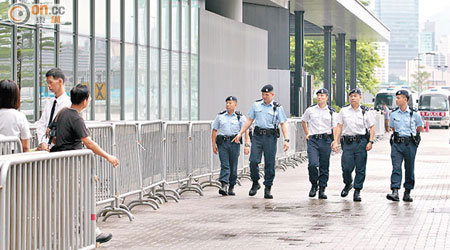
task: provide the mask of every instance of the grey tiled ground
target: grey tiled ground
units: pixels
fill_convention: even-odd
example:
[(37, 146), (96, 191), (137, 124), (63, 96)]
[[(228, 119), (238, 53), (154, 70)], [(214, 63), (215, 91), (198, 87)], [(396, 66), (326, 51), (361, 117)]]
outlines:
[(343, 200), (339, 195), (343, 186), (340, 167), (340, 154), (332, 156), (330, 181), (327, 190), (328, 200), (310, 199), (307, 195), (310, 186), (308, 182), (306, 163), (295, 169), (290, 168), (285, 172), (277, 171), (273, 191), (275, 199), (269, 201), (262, 198), (262, 190), (254, 197), (249, 197), (248, 193), (251, 183), (245, 179), (241, 187), (237, 187), (237, 197), (222, 197), (217, 194), (217, 189), (206, 188), (204, 198), (192, 193), (184, 193), (179, 203), (170, 202), (162, 205), (161, 209), (154, 211), (146, 206), (133, 209), (136, 219), (132, 223), (126, 218), (111, 217), (107, 222), (99, 222), (98, 226), (106, 232), (112, 232), (114, 236), (111, 241), (101, 246), (102, 249), (450, 249), (449, 227), (450, 207), (449, 195), (450, 183), (450, 147), (448, 143), (449, 130), (436, 129), (424, 135), (416, 160), (416, 188), (413, 192), (414, 202), (409, 204), (402, 202), (395, 203), (386, 200), (385, 196), (389, 189), (391, 167), (389, 142), (385, 140), (374, 145), (374, 149), (369, 154), (366, 180), (361, 203), (354, 203), (351, 199), (351, 195)]

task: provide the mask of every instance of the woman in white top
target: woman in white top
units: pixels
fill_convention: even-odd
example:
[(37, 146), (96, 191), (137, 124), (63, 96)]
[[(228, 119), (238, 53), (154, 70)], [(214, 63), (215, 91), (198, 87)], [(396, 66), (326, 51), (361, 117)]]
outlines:
[(29, 149), (29, 140), (31, 136), (29, 128), (29, 124), (27, 120), (25, 115), (17, 110), (20, 106), (20, 92), (18, 86), (14, 81), (10, 80), (1, 80), (0, 83), (0, 135), (7, 136), (15, 136), (20, 139), (22, 144), (23, 152), (27, 152)]

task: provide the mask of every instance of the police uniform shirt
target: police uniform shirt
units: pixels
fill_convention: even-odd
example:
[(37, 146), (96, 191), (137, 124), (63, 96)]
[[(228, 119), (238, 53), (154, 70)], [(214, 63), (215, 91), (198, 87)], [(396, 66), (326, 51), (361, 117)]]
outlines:
[(252, 107), (248, 113), (249, 118), (253, 119), (255, 123), (255, 126), (265, 129), (274, 129), (278, 123), (283, 123), (287, 121), (286, 115), (282, 106), (277, 107), (274, 112), (274, 106), (273, 101), (266, 105), (263, 100), (259, 100), (254, 103)]
[(423, 122), (418, 112), (413, 112), (412, 118), (411, 116), (409, 107), (408, 107), (404, 110), (406, 111), (401, 111), (401, 109), (399, 108), (391, 113), (391, 116), (389, 122), (389, 127), (394, 128), (395, 132), (398, 132), (400, 137), (409, 137), (412, 132), (413, 136), (417, 135), (416, 134), (416, 128), (420, 126), (423, 126)]
[(229, 136), (238, 134), (241, 128), (245, 122), (246, 121), (246, 117), (242, 115), (240, 117), (239, 122), (238, 119), (237, 115), (234, 111), (232, 115), (231, 115), (226, 111), (225, 111), (218, 114), (213, 124), (213, 129), (217, 130), (218, 131), (218, 135), (222, 135)]
[[(320, 108), (317, 104), (312, 106), (307, 108), (305, 112), (302, 117), (302, 121), (307, 122), (310, 135), (322, 134), (326, 133), (327, 134), (331, 134), (332, 128), (336, 127), (337, 121), (336, 113), (333, 111), (331, 116), (330, 111), (328, 104), (324, 108)], [(331, 124), (331, 120), (333, 120), (333, 124)]]
[(375, 118), (372, 113), (367, 110), (364, 114), (364, 120), (363, 118), (363, 114), (361, 106), (354, 110), (351, 105), (349, 105), (342, 108), (338, 115), (337, 123), (342, 125), (342, 135), (347, 136), (362, 135), (366, 134), (366, 129), (368, 129), (375, 124)]

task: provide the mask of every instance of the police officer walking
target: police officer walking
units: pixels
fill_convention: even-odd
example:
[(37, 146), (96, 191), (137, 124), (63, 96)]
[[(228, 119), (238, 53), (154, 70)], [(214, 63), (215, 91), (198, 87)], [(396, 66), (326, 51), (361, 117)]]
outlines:
[(277, 140), (280, 135), (280, 131), (277, 125), (281, 124), (281, 128), (284, 136), (284, 151), (287, 151), (289, 147), (289, 142), (286, 122), (287, 118), (283, 108), (281, 105), (273, 100), (274, 94), (272, 85), (268, 84), (261, 89), (262, 95), (262, 99), (255, 101), (248, 114), (248, 118), (247, 120), (234, 140), (234, 141), (238, 143), (243, 133), (255, 122), (255, 127), (252, 139), (252, 144), (250, 156), (250, 162), (251, 178), (253, 182), (252, 186), (249, 192), (249, 196), (254, 196), (260, 188), (259, 181), (259, 165), (263, 152), (265, 161), (264, 166), (264, 186), (265, 184), (264, 198), (268, 199), (272, 199), (271, 189), (275, 173), (275, 161), (277, 146)]
[(408, 108), (409, 93), (405, 90), (400, 90), (396, 92), (396, 103), (398, 107), (395, 111), (392, 112), (389, 122), (389, 127), (391, 127), (394, 133), (391, 137), (391, 157), (393, 169), (391, 177), (391, 186), (392, 194), (387, 194), (387, 199), (394, 201), (399, 201), (399, 197), (398, 190), (400, 189), (402, 178), (402, 161), (404, 161), (405, 175), (405, 179), (404, 186), (405, 190), (403, 198), (403, 201), (408, 202), (412, 202), (413, 200), (410, 195), (411, 190), (414, 188), (415, 181), (414, 174), (414, 165), (416, 153), (420, 140), (420, 132), (423, 128), (423, 122), (419, 114), (409, 107)]
[(302, 124), (307, 142), (308, 164), (309, 179), (312, 185), (309, 193), (309, 197), (315, 197), (319, 185), (319, 199), (327, 199), (325, 191), (329, 177), (329, 165), (331, 150), (331, 143), (333, 140), (333, 130), (336, 126), (336, 120), (335, 109), (328, 105), (327, 102), (329, 98), (327, 89), (322, 88), (316, 92), (317, 100), (317, 104), (307, 108), (302, 117)]
[[(362, 189), (366, 174), (367, 152), (371, 150), (372, 148), (375, 131), (375, 117), (370, 113), (368, 108), (360, 104), (362, 92), (358, 89), (354, 89), (349, 92), (350, 104), (342, 108), (338, 115), (336, 131), (332, 145), (333, 151), (338, 152), (338, 140), (340, 140), (343, 152), (341, 159), (341, 162), (343, 174), (343, 179), (345, 186), (341, 193), (341, 197), (346, 197), (351, 189), (353, 181), (352, 174), (354, 169), (356, 168), (355, 180), (353, 186), (355, 190), (354, 191), (353, 200), (358, 202), (361, 201), (360, 192)], [(343, 137), (340, 138), (342, 132)]]
[[(239, 132), (246, 119), (239, 111), (235, 111), (237, 104), (237, 98), (233, 96), (226, 97), (226, 110), (218, 114), (213, 124), (212, 137), (212, 147), (215, 154), (219, 153), (219, 157), (221, 164), (221, 168), (219, 180), (221, 183), (221, 187), (219, 190), (219, 194), (224, 195), (235, 195), (234, 188), (237, 178), (237, 168), (240, 151), (240, 144), (232, 141)], [(247, 130), (246, 142), (244, 152), (247, 156), (249, 152), (249, 143), (250, 141)]]

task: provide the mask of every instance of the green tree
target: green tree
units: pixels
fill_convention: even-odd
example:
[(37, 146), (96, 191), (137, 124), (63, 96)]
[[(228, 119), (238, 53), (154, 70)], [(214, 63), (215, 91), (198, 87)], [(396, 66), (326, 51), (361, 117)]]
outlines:
[(428, 80), (431, 75), (429, 72), (423, 70), (424, 68), (424, 66), (420, 66), (420, 71), (413, 74), (411, 76), (413, 80), (412, 83), (412, 88), (417, 91), (421, 91), (424, 87)]
[[(375, 94), (376, 88), (379, 83), (378, 79), (375, 78), (374, 69), (382, 65), (382, 61), (377, 54), (375, 45), (367, 42), (357, 42), (357, 87)], [(305, 52), (304, 57), (304, 65), (305, 71), (314, 76), (315, 81), (314, 83), (317, 87), (323, 84), (323, 80), (324, 70), (323, 66), (324, 56), (324, 45), (323, 40), (313, 39), (315, 40), (304, 40), (304, 47)], [(349, 90), (350, 82), (350, 43), (346, 42), (346, 83), (347, 91)], [(291, 54), (290, 52), (291, 71), (295, 71), (295, 41), (294, 37), (291, 37)], [(335, 43), (333, 40), (332, 47), (332, 75), (334, 76), (336, 72), (336, 54)], [(335, 78), (332, 76), (332, 85), (335, 90)]]

